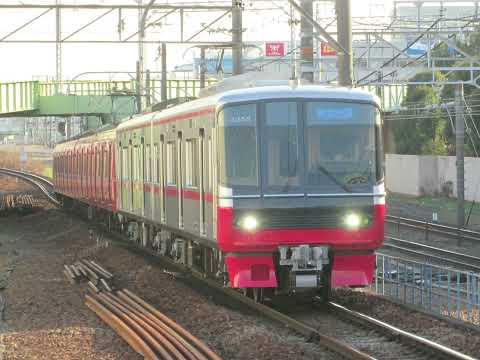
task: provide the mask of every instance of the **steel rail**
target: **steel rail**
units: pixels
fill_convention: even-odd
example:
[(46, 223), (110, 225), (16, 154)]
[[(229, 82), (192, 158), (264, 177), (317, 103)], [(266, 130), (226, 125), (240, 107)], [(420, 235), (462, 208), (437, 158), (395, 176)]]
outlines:
[(462, 239), (474, 241), (480, 241), (480, 232), (471, 230), (465, 228), (461, 228), (442, 224), (434, 223), (427, 221), (423, 221), (416, 219), (401, 217), (397, 216), (387, 215), (385, 221), (387, 223), (395, 225), (400, 226), (408, 227), (420, 230), (439, 234), (457, 238)]
[(345, 317), (361, 326), (367, 326), (402, 342), (410, 344), (416, 348), (426, 350), (436, 359), (441, 358), (457, 360), (475, 360), (474, 358), (437, 343), (400, 329), (364, 314), (349, 309), (341, 305), (329, 301), (328, 305), (330, 311), (337, 313), (340, 317)]
[(158, 358), (153, 351), (143, 339), (126, 325), (123, 321), (111, 312), (92, 296), (87, 294), (86, 297), (86, 305), (93, 311), (118, 334), (138, 353), (142, 354), (147, 359), (158, 359)]
[[(50, 202), (57, 206), (60, 206), (60, 202), (55, 198), (51, 191), (50, 191), (42, 184), (47, 184), (48, 180), (42, 178), (37, 175), (30, 174), (25, 172), (15, 171), (10, 170), (1, 168), (0, 170), (0, 174), (19, 178), (30, 183), (38, 188), (47, 198)], [(53, 183), (52, 186), (53, 188)]]
[(91, 308), (124, 339), (129, 343), (135, 351), (148, 359), (183, 360), (220, 360), (222, 359), (197, 338), (172, 320), (164, 315), (140, 298), (128, 290), (117, 291), (115, 295), (113, 292), (97, 292), (89, 288), (89, 292), (86, 296), (86, 303)]
[[(326, 335), (313, 327), (305, 323), (263, 304), (258, 303), (234, 290), (223, 286), (214, 280), (204, 277), (202, 273), (190, 269), (185, 273), (186, 269), (181, 265), (159, 255), (148, 249), (141, 248), (124, 240), (123, 236), (117, 233), (110, 233), (116, 238), (115, 242), (131, 251), (147, 258), (177, 272), (185, 274), (183, 280), (195, 287), (201, 285), (201, 290), (206, 288), (227, 297), (230, 304), (232, 300), (246, 307), (250, 310), (262, 316), (281, 324), (311, 340), (315, 340), (320, 345), (341, 356), (348, 359), (374, 359), (372, 356), (336, 338)], [(329, 307), (338, 313), (342, 312), (356, 318), (363, 326), (370, 327), (377, 331), (382, 326), (382, 331), (392, 338), (396, 338), (417, 348), (433, 353), (439, 358), (444, 358), (457, 360), (474, 360), (473, 358), (436, 343), (417, 336), (375, 319), (348, 309), (342, 310), (340, 305), (333, 303), (329, 303)]]
[(393, 237), (387, 236), (383, 246), (384, 248), (388, 248), (402, 252), (422, 256), (436, 260), (443, 264), (449, 264), (456, 267), (457, 269), (462, 270), (475, 271), (480, 272), (480, 258), (470, 255), (443, 249), (420, 243), (397, 238)]
[(19, 174), (26, 175), (30, 176), (35, 179), (38, 180), (48, 186), (53, 188), (54, 186), (53, 182), (46, 178), (42, 176), (29, 172), (25, 171), (21, 171), (13, 169), (4, 168), (0, 168), (0, 170)]

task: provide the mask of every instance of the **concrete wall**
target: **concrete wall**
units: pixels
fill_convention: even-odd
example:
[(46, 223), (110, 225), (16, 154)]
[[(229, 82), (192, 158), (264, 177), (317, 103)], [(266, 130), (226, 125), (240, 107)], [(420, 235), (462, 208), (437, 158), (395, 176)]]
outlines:
[[(392, 192), (397, 193), (415, 196), (426, 195), (437, 195), (440, 193), (448, 193), (450, 188), (450, 196), (456, 197), (456, 161), (455, 157), (443, 156), (422, 156), (408, 155), (386, 154), (386, 185), (388, 190)], [(480, 159), (467, 157), (465, 160), (465, 198), (468, 200), (480, 201)]]

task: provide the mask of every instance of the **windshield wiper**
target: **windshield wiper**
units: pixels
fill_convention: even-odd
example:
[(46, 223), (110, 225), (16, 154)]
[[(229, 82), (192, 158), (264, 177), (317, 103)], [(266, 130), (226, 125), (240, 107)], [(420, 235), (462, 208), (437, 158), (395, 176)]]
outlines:
[(324, 167), (321, 165), (317, 165), (318, 170), (319, 170), (330, 179), (337, 185), (342, 188), (345, 192), (347, 192), (351, 193), (353, 191), (347, 185), (341, 182), (332, 174)]

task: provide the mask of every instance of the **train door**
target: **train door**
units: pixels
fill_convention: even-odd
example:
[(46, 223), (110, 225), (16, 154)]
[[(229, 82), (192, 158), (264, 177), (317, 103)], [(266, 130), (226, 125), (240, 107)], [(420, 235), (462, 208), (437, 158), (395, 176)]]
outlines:
[(217, 193), (218, 189), (217, 184), (217, 134), (216, 132), (217, 128), (213, 128), (211, 138), (211, 154), (210, 158), (211, 172), (211, 190), (213, 195), (212, 212), (211, 211), (212, 219), (212, 234), (214, 238), (216, 238), (217, 232), (217, 212), (218, 198)]
[(164, 143), (165, 147), (164, 176), (164, 190), (163, 197), (164, 195), (163, 208), (167, 225), (173, 227), (178, 227), (179, 221), (178, 215), (179, 215), (178, 205), (179, 195), (178, 195), (180, 184), (179, 186), (178, 171), (178, 141), (175, 136), (169, 134), (168, 139), (166, 138)]
[(167, 184), (166, 177), (166, 168), (167, 164), (166, 155), (166, 151), (165, 138), (162, 134), (160, 139), (159, 160), (159, 172), (160, 177), (159, 181), (160, 185), (160, 193), (161, 215), (161, 222), (164, 223), (166, 222), (166, 188)]
[(145, 139), (142, 137), (141, 142), (139, 149), (139, 172), (138, 176), (139, 180), (138, 189), (138, 198), (139, 196), (138, 203), (137, 214), (144, 216), (145, 214), (145, 157)]
[(154, 204), (154, 180), (152, 172), (153, 168), (152, 166), (151, 151), (151, 147), (150, 143), (144, 145), (144, 182), (147, 184), (145, 189), (149, 191), (144, 191), (144, 214), (148, 219), (153, 219), (152, 212)]
[(177, 164), (178, 192), (178, 226), (183, 229), (184, 225), (183, 216), (184, 212), (184, 203), (183, 184), (183, 180), (182, 171), (184, 167), (183, 165), (182, 146), (182, 132), (178, 132), (177, 147), (177, 160), (178, 158)]
[(134, 210), (134, 198), (133, 194), (134, 190), (134, 171), (135, 167), (134, 160), (134, 149), (131, 141), (130, 139), (129, 148), (129, 152), (128, 161), (129, 167), (128, 172), (130, 181), (129, 182), (128, 193), (129, 191), (129, 208), (132, 213)]
[(119, 149), (121, 158), (120, 163), (120, 196), (121, 208), (125, 210), (129, 209), (128, 190), (129, 185), (128, 182), (128, 166), (129, 148), (126, 146), (124, 146)]
[(144, 199), (144, 193), (143, 184), (144, 186), (143, 165), (143, 137), (141, 144), (134, 144), (133, 147), (132, 163), (133, 173), (132, 181), (133, 185), (132, 192), (132, 196), (133, 212), (138, 215), (143, 215)]
[(151, 167), (152, 190), (151, 218), (155, 220), (161, 218), (161, 207), (160, 209), (161, 202), (159, 201), (160, 193), (160, 187), (159, 164), (159, 146), (158, 142), (153, 144), (153, 149), (151, 163), (152, 169)]
[(199, 182), (200, 204), (200, 235), (206, 235), (205, 226), (206, 199), (205, 195), (206, 195), (205, 191), (206, 185), (205, 176), (206, 172), (205, 155), (205, 134), (204, 129), (200, 129), (199, 144), (199, 155), (198, 153), (199, 158), (198, 162), (199, 166), (198, 165), (199, 173)]
[(91, 198), (91, 183), (92, 181), (91, 176), (92, 156), (92, 150), (91, 145), (87, 145), (87, 174), (86, 172), (87, 177), (86, 198), (90, 200)]
[(80, 171), (79, 172), (79, 186), (80, 198), (83, 198), (83, 192), (84, 174), (83, 162), (84, 164), (84, 151), (82, 145), (79, 149), (79, 158), (80, 162), (79, 166)]

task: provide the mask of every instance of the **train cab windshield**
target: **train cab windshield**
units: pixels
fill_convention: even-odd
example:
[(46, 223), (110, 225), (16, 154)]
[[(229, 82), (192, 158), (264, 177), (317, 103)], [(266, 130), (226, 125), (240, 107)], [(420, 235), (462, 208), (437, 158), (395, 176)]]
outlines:
[(233, 188), (235, 194), (261, 194), (270, 195), (293, 194), (298, 195), (305, 194), (372, 193), (373, 185), (383, 177), (383, 161), (381, 157), (380, 115), (378, 110), (373, 104), (333, 101), (269, 101), (247, 104), (225, 106), (219, 114), (219, 180), (224, 185)]

